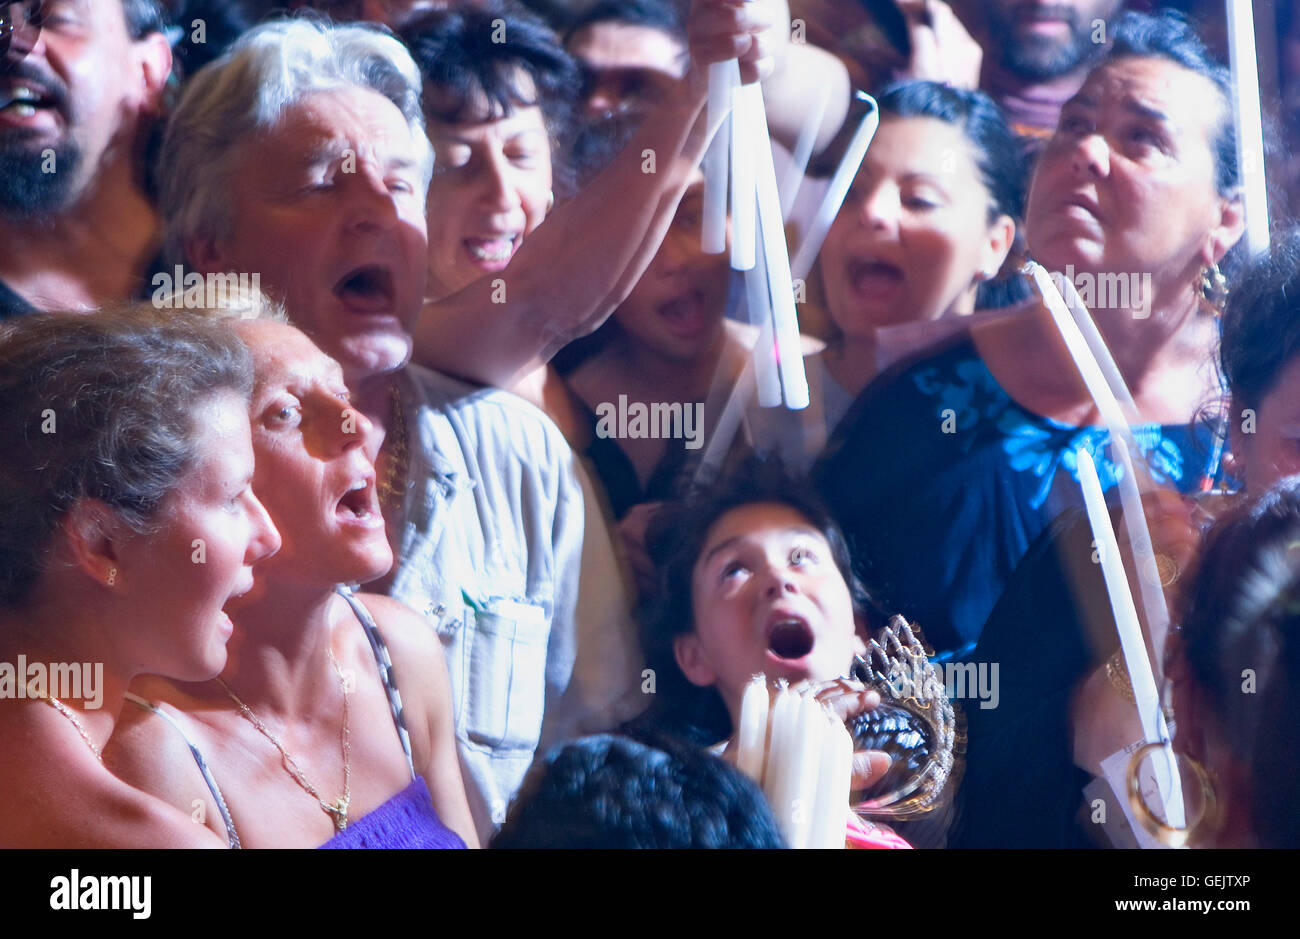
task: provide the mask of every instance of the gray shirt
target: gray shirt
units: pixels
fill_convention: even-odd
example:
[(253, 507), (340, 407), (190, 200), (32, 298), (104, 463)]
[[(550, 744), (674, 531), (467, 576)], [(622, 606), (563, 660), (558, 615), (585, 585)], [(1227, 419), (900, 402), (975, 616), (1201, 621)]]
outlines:
[(558, 428), (539, 409), (506, 391), (470, 385), (412, 364), (400, 375), (399, 386), (409, 438), (409, 483), (401, 529), (400, 556), (391, 594), (427, 616), (441, 638), (449, 671), (457, 737), (470, 806), (480, 838), (485, 844), (499, 825), (543, 737), (558, 741), (577, 720), (568, 694), (576, 652), (575, 614), (583, 541), (584, 497), (574, 473), (574, 456)]

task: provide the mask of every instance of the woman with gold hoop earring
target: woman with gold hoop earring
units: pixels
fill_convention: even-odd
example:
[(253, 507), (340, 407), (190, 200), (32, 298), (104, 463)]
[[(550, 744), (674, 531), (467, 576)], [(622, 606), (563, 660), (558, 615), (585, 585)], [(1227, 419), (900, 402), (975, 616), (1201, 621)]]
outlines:
[[(1167, 645), (1166, 673), (1173, 685), (1172, 701), (1177, 725), (1173, 742), (1189, 797), (1187, 826), (1171, 827), (1138, 796), (1134, 798), (1135, 815), (1162, 843), (1200, 847), (1300, 847), (1300, 746), (1293, 728), (1297, 707), (1296, 681), (1300, 674), (1300, 481), (1292, 476), (1220, 520), (1210, 532), (1182, 605), (1181, 627)], [(1130, 767), (1130, 776), (1144, 757), (1139, 752)]]
[[(1128, 417), (1155, 480), (1170, 491), (1193, 492), (1220, 475), (1198, 409), (1221, 392), (1211, 364), (1218, 332), (1190, 288), (1203, 270), (1224, 259), (1242, 235), (1244, 219), (1231, 140), (1231, 81), (1188, 24), (1171, 17), (1128, 14), (1114, 26), (1112, 48), (1090, 73), (1080, 93), (1065, 104), (1057, 130), (1038, 158), (1025, 207), (1024, 232), (1031, 257), (1074, 283), (1132, 392), (1136, 411)], [(1109, 435), (1045, 307), (1034, 305), (1026, 313), (974, 324), (967, 333), (869, 387), (846, 416), (814, 474), (818, 487), (890, 590), (889, 606), (922, 623), (936, 647), (963, 655), (976, 643), (1013, 573), (1033, 543), (1065, 509), (1081, 505), (1075, 452), (1083, 446), (1098, 460), (1103, 489), (1112, 497), (1120, 473), (1107, 455)], [(1136, 121), (1127, 103), (1135, 95), (1169, 119)], [(890, 459), (879, 459), (881, 441), (888, 441)]]

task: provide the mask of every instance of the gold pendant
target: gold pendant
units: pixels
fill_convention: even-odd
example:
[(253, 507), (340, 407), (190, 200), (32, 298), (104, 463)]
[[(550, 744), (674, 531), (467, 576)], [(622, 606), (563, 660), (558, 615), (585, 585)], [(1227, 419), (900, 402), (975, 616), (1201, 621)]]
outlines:
[(347, 797), (341, 796), (332, 803), (324, 806), (326, 811), (331, 815), (337, 832), (345, 830), (348, 824), (347, 813), (350, 801)]

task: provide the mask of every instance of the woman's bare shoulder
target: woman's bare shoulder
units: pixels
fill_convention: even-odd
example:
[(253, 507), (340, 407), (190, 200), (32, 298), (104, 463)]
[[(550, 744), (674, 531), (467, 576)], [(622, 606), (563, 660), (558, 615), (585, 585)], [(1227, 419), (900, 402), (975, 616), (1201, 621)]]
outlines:
[(445, 683), (446, 666), (441, 643), (430, 621), (399, 600), (382, 594), (358, 593), (357, 598), (372, 616), (389, 651), (396, 678), (400, 681), (404, 698), (408, 696), (408, 689), (421, 689), (421, 694), (428, 687), (431, 674), (436, 675)]
[(24, 758), (7, 760), (0, 774), (0, 846), (35, 848), (140, 848), (225, 847), (224, 842), (199, 821), (115, 776), (74, 738), (70, 740), (27, 740), (27, 746), (19, 749)]

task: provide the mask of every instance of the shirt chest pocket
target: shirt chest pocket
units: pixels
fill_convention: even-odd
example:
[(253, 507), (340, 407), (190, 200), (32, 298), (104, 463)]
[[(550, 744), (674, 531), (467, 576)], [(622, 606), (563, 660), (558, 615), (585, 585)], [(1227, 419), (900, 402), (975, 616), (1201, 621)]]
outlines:
[(470, 628), (465, 701), (465, 730), (469, 741), (498, 750), (534, 750), (538, 743), (545, 701), (545, 673), (550, 625), (541, 607), (512, 600), (496, 600), (484, 610), (466, 610), (467, 624)]

